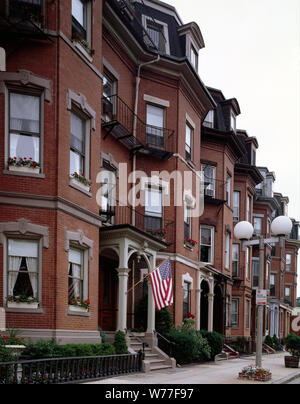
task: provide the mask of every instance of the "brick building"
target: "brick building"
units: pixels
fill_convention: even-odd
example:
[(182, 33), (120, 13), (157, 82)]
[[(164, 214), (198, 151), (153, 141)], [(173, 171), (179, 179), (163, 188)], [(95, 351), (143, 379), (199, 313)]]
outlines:
[[(236, 221), (249, 220), (257, 229), (268, 235), (271, 219), (281, 213), (285, 197), (264, 193), (275, 174), (256, 164), (257, 139), (238, 129), (237, 118), (241, 112), (237, 99), (226, 99), (221, 90), (206, 87), (201, 78), (198, 55), (204, 45), (201, 30), (195, 22), (184, 24), (174, 7), (157, 0), (65, 1), (63, 5), (59, 2), (7, 0), (0, 5), (0, 46), (6, 50), (6, 71), (0, 71), (0, 162), (0, 300), (6, 324), (18, 328), (23, 336), (34, 338), (54, 338), (61, 343), (73, 341), (100, 341), (99, 326), (111, 337), (117, 329), (145, 328), (148, 340), (155, 344), (155, 306), (149, 282), (143, 278), (169, 257), (172, 265), (174, 303), (170, 308), (177, 326), (188, 313), (195, 315), (195, 328), (219, 331), (229, 342), (243, 336), (251, 344), (255, 334), (255, 294), (257, 253), (254, 248), (243, 251), (233, 232)], [(296, 227), (279, 255), (273, 255), (271, 246), (266, 247), (266, 287), (275, 278), (278, 294), (270, 295), (269, 308), (265, 315), (265, 330), (281, 337), (286, 334), (290, 308), (295, 302), (297, 240)], [(199, 203), (197, 187), (202, 174), (204, 181), (204, 209), (198, 216), (190, 214)], [(88, 301), (89, 308), (73, 304), (77, 300)], [(275, 305), (280, 316), (275, 320)]]

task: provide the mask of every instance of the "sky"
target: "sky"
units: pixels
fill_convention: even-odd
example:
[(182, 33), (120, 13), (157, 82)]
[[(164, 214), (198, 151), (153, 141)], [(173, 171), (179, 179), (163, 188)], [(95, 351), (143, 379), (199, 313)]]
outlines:
[[(199, 74), (203, 82), (208, 86), (220, 89), (226, 98), (237, 98), (242, 113), (237, 117), (237, 128), (246, 130), (249, 136), (254, 136), (258, 139), (257, 165), (266, 167), (276, 175), (274, 190), (289, 197), (289, 216), (300, 220), (300, 0), (168, 0), (167, 2), (175, 7), (184, 24), (194, 21), (199, 25), (206, 47), (201, 49), (199, 55)], [(300, 280), (298, 286), (298, 296), (300, 296)], [(300, 272), (300, 253), (298, 267)]]

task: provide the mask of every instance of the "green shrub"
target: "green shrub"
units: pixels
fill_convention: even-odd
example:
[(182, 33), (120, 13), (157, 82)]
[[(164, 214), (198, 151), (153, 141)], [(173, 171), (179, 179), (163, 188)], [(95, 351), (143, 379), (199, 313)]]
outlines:
[(115, 334), (114, 341), (114, 345), (116, 353), (117, 354), (126, 354), (128, 353), (128, 349), (126, 341), (126, 336), (124, 332), (123, 331), (119, 331)]
[(157, 331), (162, 334), (164, 334), (168, 332), (173, 326), (173, 318), (171, 313), (168, 309), (167, 307), (159, 311), (156, 311), (155, 320), (155, 325), (156, 331)]
[(202, 330), (198, 332), (202, 337), (206, 338), (210, 347), (211, 351), (211, 359), (214, 360), (214, 357), (222, 352), (223, 348), (223, 336), (220, 334), (216, 332), (211, 332), (204, 330)]
[(57, 357), (56, 351), (57, 347), (53, 339), (51, 340), (40, 340), (34, 343), (30, 342), (26, 344), (26, 348), (23, 352), (23, 355), (27, 360), (52, 358)]
[(182, 328), (173, 329), (168, 332), (166, 336), (171, 341), (175, 343), (174, 352), (174, 357), (179, 364), (185, 364), (194, 362), (203, 361), (209, 360), (211, 356), (211, 351), (207, 339), (203, 337), (194, 330), (190, 328), (180, 327)]
[(99, 344), (96, 344), (92, 345), (93, 355), (94, 356), (102, 356), (111, 355), (115, 355), (116, 353), (115, 347), (111, 344), (107, 343), (103, 343)]
[(265, 339), (265, 343), (270, 347), (274, 349), (274, 339), (269, 335), (267, 335)]

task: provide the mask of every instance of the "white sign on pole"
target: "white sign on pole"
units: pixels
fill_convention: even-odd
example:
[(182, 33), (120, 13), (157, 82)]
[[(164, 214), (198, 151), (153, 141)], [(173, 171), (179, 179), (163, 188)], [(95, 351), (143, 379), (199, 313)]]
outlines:
[(265, 306), (267, 305), (267, 290), (264, 290), (258, 289), (256, 295), (256, 305), (260, 305)]
[(6, 53), (4, 49), (0, 47), (0, 71), (6, 71)]

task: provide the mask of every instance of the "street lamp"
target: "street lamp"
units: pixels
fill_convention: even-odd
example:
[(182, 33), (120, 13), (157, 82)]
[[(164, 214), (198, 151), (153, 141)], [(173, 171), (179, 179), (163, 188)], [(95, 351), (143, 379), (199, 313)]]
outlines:
[[(284, 246), (283, 245), (282, 239), (292, 231), (292, 221), (286, 216), (279, 216), (272, 222), (271, 229), (271, 233), (276, 237), (273, 237), (266, 239), (262, 236), (254, 240), (249, 240), (252, 238), (254, 231), (252, 224), (245, 221), (237, 223), (234, 229), (234, 234), (236, 238), (242, 241), (242, 248), (244, 252), (247, 246), (259, 245), (259, 289), (264, 290), (264, 266), (265, 248), (265, 244), (280, 242), (280, 247)], [(262, 366), (262, 355), (263, 333), (263, 306), (258, 304), (257, 317), (256, 344), (256, 366), (260, 369)]]

